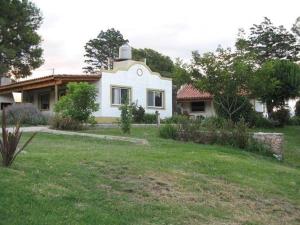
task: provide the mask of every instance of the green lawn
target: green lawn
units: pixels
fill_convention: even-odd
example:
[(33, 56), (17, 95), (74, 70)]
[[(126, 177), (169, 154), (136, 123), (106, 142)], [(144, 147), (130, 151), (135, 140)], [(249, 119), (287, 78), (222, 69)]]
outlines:
[[(288, 127), (274, 131), (284, 132), (286, 137), (285, 149), (286, 153), (285, 161), (281, 163), (273, 159), (227, 147), (202, 145), (166, 140), (158, 138), (156, 128), (134, 128), (131, 136), (149, 139), (150, 146), (144, 146), (123, 142), (112, 142), (83, 137), (74, 137), (59, 135), (39, 134), (10, 169), (0, 168), (0, 224), (9, 225), (25, 225), (29, 224), (40, 225), (48, 224), (85, 225), (95, 224), (114, 225), (185, 224), (241, 224), (245, 225), (270, 224), (300, 224), (300, 127)], [(94, 133), (122, 135), (118, 129), (101, 129), (86, 131)]]

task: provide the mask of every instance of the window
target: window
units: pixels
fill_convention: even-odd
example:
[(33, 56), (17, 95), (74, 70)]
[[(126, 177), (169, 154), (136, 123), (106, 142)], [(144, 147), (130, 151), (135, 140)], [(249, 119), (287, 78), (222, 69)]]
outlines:
[(191, 105), (191, 111), (194, 112), (204, 112), (205, 110), (205, 102), (203, 101), (199, 101), (201, 102), (192, 102)]
[(39, 95), (39, 104), (40, 110), (49, 110), (50, 106), (50, 95), (48, 92), (47, 94), (43, 94)]
[(148, 90), (147, 93), (147, 106), (150, 107), (158, 107), (162, 108), (163, 107), (164, 93), (163, 91), (153, 90)]
[(120, 87), (112, 87), (111, 94), (112, 94), (111, 103), (113, 105), (119, 105), (124, 104), (130, 102), (130, 88)]

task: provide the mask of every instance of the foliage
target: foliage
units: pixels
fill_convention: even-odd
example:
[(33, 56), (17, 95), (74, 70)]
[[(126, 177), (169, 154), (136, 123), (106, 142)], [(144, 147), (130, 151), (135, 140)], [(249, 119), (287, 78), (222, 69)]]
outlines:
[(271, 60), (264, 63), (261, 68), (257, 71), (255, 77), (254, 75), (253, 87), (252, 89), (254, 94), (264, 102), (266, 102), (269, 115), (270, 115), (275, 107), (284, 107), (287, 100), (294, 98), (300, 95), (300, 66), (290, 61), (286, 60)]
[(173, 84), (178, 88), (182, 85), (189, 83), (191, 83), (191, 75), (190, 66), (182, 61), (181, 59), (177, 58), (176, 59), (173, 68), (172, 72), (172, 76)]
[(29, 103), (22, 103), (18, 104), (14, 104), (6, 108), (7, 119), (7, 123), (10, 124), (17, 124), (17, 123), (29, 125), (43, 125), (47, 124), (47, 119), (33, 104)]
[(133, 122), (138, 123), (142, 123), (144, 120), (145, 113), (145, 109), (141, 106), (137, 106), (136, 104), (132, 104), (132, 108)]
[(211, 130), (218, 129), (220, 129), (224, 127), (227, 122), (226, 119), (225, 119), (221, 117), (208, 117), (204, 119), (201, 124), (202, 126)]
[(146, 48), (142, 49), (133, 49), (132, 54), (132, 56), (133, 60), (140, 61), (146, 59), (146, 62), (152, 71), (159, 72), (162, 76), (171, 77), (172, 75), (172, 71), (174, 66), (173, 62), (169, 56), (166, 56), (152, 49)]
[(299, 126), (300, 126), (300, 116), (294, 116), (290, 118), (288, 122), (288, 125)]
[(300, 100), (298, 100), (295, 105), (295, 116), (300, 116)]
[(289, 109), (285, 108), (281, 108), (271, 114), (271, 119), (275, 120), (276, 121), (277, 121), (279, 126), (283, 126), (287, 124), (288, 124), (288, 122), (290, 118), (290, 113)]
[(167, 122), (167, 124), (160, 126), (159, 131), (159, 136), (163, 138), (170, 139), (174, 139), (174, 141), (177, 137), (177, 129), (175, 125), (171, 124), (168, 124)]
[[(215, 109), (218, 116), (226, 119), (230, 119), (235, 122), (236, 122), (243, 118), (244, 119), (248, 122), (251, 120), (251, 114), (254, 112), (253, 107), (248, 98), (247, 98), (243, 96), (236, 96), (234, 97), (229, 97), (229, 102), (236, 102), (236, 103), (232, 105), (232, 110), (235, 110), (236, 108), (236, 112), (231, 116), (233, 117), (230, 118), (226, 108), (220, 106), (222, 105), (218, 104), (213, 104), (215, 105)], [(215, 97), (213, 101), (216, 102), (220, 102), (223, 100), (221, 99), (217, 99), (220, 97), (218, 96), (219, 97)]]
[(7, 121), (6, 114), (5, 110), (3, 110), (2, 117), (2, 139), (0, 139), (0, 151), (2, 158), (2, 166), (7, 167), (11, 166), (14, 161), (19, 153), (24, 150), (26, 146), (30, 143), (36, 134), (37, 133), (33, 133), (31, 136), (25, 143), (21, 148), (17, 148), (20, 141), (22, 134), (20, 130), (20, 125), (18, 122), (12, 132), (9, 132), (7, 128)]
[(121, 106), (120, 107), (121, 112), (120, 125), (121, 129), (123, 133), (130, 133), (132, 121), (133, 120), (132, 109), (132, 105), (128, 104), (126, 100), (126, 103)]
[(56, 115), (50, 119), (50, 124), (51, 128), (61, 130), (81, 130), (83, 129), (83, 125), (79, 121), (75, 120), (70, 117), (58, 115)]
[(245, 97), (250, 93), (249, 89), (252, 75), (254, 72), (254, 61), (252, 60), (252, 56), (243, 52), (233, 52), (229, 49), (218, 48), (215, 53), (211, 52), (201, 55), (197, 52), (193, 52), (193, 81), (198, 89), (211, 93), (214, 97), (214, 102), (216, 106), (224, 112), (225, 118), (229, 118), (231, 120), (237, 117), (238, 114), (247, 102), (247, 98), (243, 98), (243, 101), (240, 101), (241, 95)]
[(250, 29), (250, 35), (247, 37), (240, 36), (237, 41), (236, 45), (237, 49), (254, 53), (256, 55), (256, 59), (259, 65), (261, 65), (265, 62), (269, 60), (278, 59), (288, 59), (292, 61), (296, 61), (299, 59), (298, 56), (300, 50), (300, 46), (297, 40), (295, 35), (287, 30), (282, 26), (275, 26), (271, 21), (271, 20), (265, 17), (261, 24), (254, 24)]
[(252, 112), (250, 118), (249, 123), (251, 127), (262, 128), (274, 128), (276, 123), (272, 119), (268, 119), (264, 117), (261, 113), (256, 112)]
[(119, 31), (112, 28), (105, 31), (101, 30), (97, 37), (88, 41), (85, 46), (85, 52), (86, 52), (84, 56), (87, 58), (84, 62), (89, 65), (83, 68), (87, 72), (93, 73), (98, 71), (102, 68), (108, 69), (112, 67), (109, 64), (108, 59), (115, 59), (118, 57), (119, 47), (128, 42), (123, 36), (120, 31)]
[(293, 25), (292, 30), (294, 33), (300, 37), (300, 17), (298, 17)]
[(188, 116), (179, 114), (175, 114), (177, 115), (173, 115), (172, 117), (167, 118), (162, 122), (172, 124), (177, 124), (181, 122), (182, 120), (187, 119), (188, 119)]
[(39, 67), (43, 63), (42, 54), (42, 49), (40, 45), (42, 39), (37, 32), (42, 22), (42, 17), (40, 11), (33, 2), (27, 1), (13, 0), (15, 1), (1, 1), (0, 10), (0, 75), (4, 75), (17, 78), (23, 78), (31, 75), (32, 70)]
[(96, 103), (97, 91), (95, 86), (86, 82), (74, 83), (70, 82), (67, 86), (67, 94), (59, 99), (55, 106), (55, 112), (59, 113), (62, 117), (70, 118), (79, 122), (87, 122), (92, 114), (94, 112), (98, 110), (98, 104)]
[(249, 137), (248, 143), (246, 149), (247, 151), (256, 153), (267, 156), (272, 156), (273, 154), (270, 149), (270, 147), (260, 142), (259, 142), (252, 137)]
[(157, 119), (156, 114), (145, 113), (144, 115), (143, 122), (146, 124), (155, 124), (157, 123)]

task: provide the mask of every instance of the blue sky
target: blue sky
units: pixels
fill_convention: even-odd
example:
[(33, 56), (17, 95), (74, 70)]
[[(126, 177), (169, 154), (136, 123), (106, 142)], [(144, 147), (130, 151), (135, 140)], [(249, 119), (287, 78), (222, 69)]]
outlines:
[(300, 0), (245, 0), (241, 1), (235, 0), (211, 0), (207, 1), (195, 0), (153, 0), (149, 1), (141, 0), (116, 0), (112, 1), (94, 0), (33, 0), (41, 10), (44, 18), (44, 22), (39, 31), (43, 39), (43, 43), (45, 64), (34, 72), (34, 76), (47, 75), (52, 73), (51, 68), (55, 68), (55, 73), (63, 73), (74, 74), (81, 73), (84, 65), (84, 46), (87, 41), (96, 37), (100, 30), (105, 30), (112, 27), (119, 30), (130, 41), (130, 45), (137, 48), (152, 48), (173, 58), (180, 57), (186, 61), (190, 59), (191, 51), (196, 50), (203, 52), (215, 50), (219, 44), (225, 47), (233, 46), (239, 27), (247, 29), (253, 24), (262, 22), (264, 16), (269, 17), (275, 25), (283, 25), (289, 29), (300, 14)]

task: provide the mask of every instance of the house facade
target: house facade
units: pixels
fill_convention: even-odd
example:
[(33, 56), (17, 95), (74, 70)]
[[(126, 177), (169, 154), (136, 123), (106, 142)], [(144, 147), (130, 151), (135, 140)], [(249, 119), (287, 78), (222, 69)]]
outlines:
[(95, 85), (98, 93), (96, 102), (99, 104), (99, 110), (93, 114), (99, 123), (106, 123), (115, 122), (120, 116), (120, 112), (119, 107), (127, 101), (134, 103), (145, 108), (145, 112), (153, 114), (158, 111), (161, 118), (172, 117), (172, 79), (163, 77), (158, 73), (154, 72), (143, 62), (135, 61), (131, 60), (131, 50), (129, 46), (125, 46), (125, 50), (120, 47), (120, 56), (118, 60), (114, 62), (112, 70), (102, 70), (99, 74), (93, 75), (54, 75), (13, 83), (3, 83), (0, 87), (0, 103), (2, 109), (10, 104), (14, 104), (18, 101), (14, 97), (18, 92), (21, 96), (21, 102), (26, 102), (34, 104), (44, 114), (49, 115), (53, 115), (54, 111), (54, 106), (61, 96), (66, 95), (66, 85), (70, 82), (88, 82)]
[[(202, 91), (198, 90), (195, 88), (190, 84), (186, 84), (186, 85), (181, 86), (177, 93), (177, 99), (176, 97), (178, 107), (181, 113), (189, 116), (195, 118), (202, 116), (204, 117), (208, 117), (215, 116), (216, 114), (213, 102), (213, 96), (209, 93)], [(254, 110), (258, 112), (264, 114), (262, 115), (267, 116), (267, 110), (265, 104), (264, 104), (257, 100), (253, 99), (249, 100), (253, 106)]]

